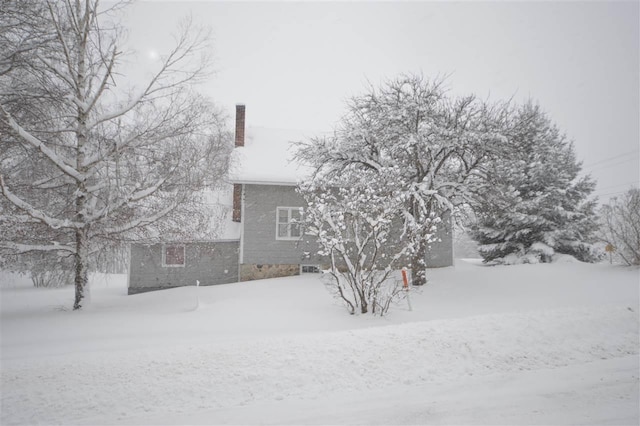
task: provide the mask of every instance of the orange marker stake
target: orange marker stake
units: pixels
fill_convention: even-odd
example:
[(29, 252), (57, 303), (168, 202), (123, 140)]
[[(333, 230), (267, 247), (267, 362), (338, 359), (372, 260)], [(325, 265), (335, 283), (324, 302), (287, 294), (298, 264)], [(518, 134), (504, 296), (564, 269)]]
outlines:
[(401, 271), (403, 283), (403, 289), (405, 290), (406, 294), (406, 298), (408, 303), (408, 307), (409, 311), (412, 311), (412, 309), (409, 290), (410, 290), (409, 284), (408, 273), (406, 268), (403, 268)]

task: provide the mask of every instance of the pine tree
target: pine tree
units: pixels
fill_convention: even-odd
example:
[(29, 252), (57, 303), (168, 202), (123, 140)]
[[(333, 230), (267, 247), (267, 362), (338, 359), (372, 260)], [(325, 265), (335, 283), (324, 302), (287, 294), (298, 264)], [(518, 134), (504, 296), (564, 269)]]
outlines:
[(573, 145), (550, 120), (540, 107), (529, 102), (516, 110), (512, 117), (507, 133), (508, 140), (501, 155), (493, 160), (487, 168), (486, 182), (476, 210), (477, 220), (472, 230), (472, 235), (480, 245), (479, 250), (485, 262), (504, 263), (532, 263), (552, 261), (554, 254), (568, 254), (582, 261), (591, 261), (595, 259), (592, 249), (593, 235), (597, 229), (595, 211), (596, 201), (589, 198), (595, 187), (595, 182), (588, 176), (580, 176), (581, 164), (577, 161)]

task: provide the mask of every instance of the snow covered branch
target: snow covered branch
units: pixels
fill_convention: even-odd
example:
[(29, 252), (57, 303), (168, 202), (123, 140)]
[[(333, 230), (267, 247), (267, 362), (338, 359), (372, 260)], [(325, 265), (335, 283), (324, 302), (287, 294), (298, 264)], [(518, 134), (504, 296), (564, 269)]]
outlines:
[(141, 228), (158, 221), (172, 212), (177, 207), (177, 203), (173, 203), (151, 215), (140, 217), (125, 223), (112, 227), (106, 228), (100, 232), (105, 236), (116, 234), (121, 234), (136, 228)]
[[(159, 179), (153, 184), (143, 189), (138, 189), (137, 185), (126, 196), (120, 196), (119, 200), (116, 202), (107, 203), (103, 209), (96, 213), (88, 216), (86, 220), (91, 222), (95, 222), (107, 216), (123, 207), (124, 205), (137, 202), (150, 196), (158, 190), (167, 180), (170, 176), (166, 175)], [(113, 233), (112, 231), (107, 233)]]
[(27, 253), (34, 252), (46, 252), (65, 251), (71, 253), (75, 253), (75, 248), (71, 246), (59, 244), (44, 245), (26, 244), (22, 244), (10, 242), (0, 241), (0, 249), (6, 249), (10, 251), (14, 255)]
[(5, 183), (2, 175), (0, 175), (0, 189), (5, 198), (18, 208), (26, 213), (31, 217), (53, 229), (66, 228), (78, 228), (84, 225), (66, 219), (64, 220), (57, 219), (49, 216), (42, 211), (35, 208), (28, 203), (24, 201), (14, 194), (10, 192)]
[(39, 139), (26, 130), (16, 122), (1, 104), (0, 108), (3, 118), (9, 126), (9, 127), (15, 131), (20, 138), (41, 152), (64, 173), (78, 181), (85, 181), (85, 176), (70, 165), (72, 162), (65, 158), (51, 149)]

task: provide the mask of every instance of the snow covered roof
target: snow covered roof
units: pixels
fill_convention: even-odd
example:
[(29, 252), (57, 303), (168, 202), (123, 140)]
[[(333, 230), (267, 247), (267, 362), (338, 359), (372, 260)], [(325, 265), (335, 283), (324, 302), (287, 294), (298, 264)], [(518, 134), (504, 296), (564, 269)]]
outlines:
[(309, 167), (296, 163), (293, 159), (293, 145), (298, 142), (306, 141), (315, 136), (319, 136), (321, 134), (302, 130), (284, 129), (276, 129), (260, 127), (246, 127), (244, 147), (236, 147), (232, 155), (232, 162), (230, 176), (230, 181), (234, 183), (268, 184), (281, 185), (294, 185), (309, 175), (312, 171)]
[(209, 206), (211, 214), (211, 229), (215, 231), (216, 235), (216, 241), (235, 240), (240, 240), (240, 224), (232, 220), (233, 189), (231, 185), (227, 184), (212, 190), (206, 191), (205, 196), (206, 202)]

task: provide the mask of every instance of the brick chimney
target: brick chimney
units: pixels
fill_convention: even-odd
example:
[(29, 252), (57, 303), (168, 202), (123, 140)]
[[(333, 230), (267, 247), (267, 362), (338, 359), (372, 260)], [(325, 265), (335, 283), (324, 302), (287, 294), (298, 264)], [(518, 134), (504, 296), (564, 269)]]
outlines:
[(232, 222), (241, 222), (241, 218), (242, 214), (241, 213), (242, 191), (242, 185), (234, 182), (233, 187), (233, 195), (232, 218)]
[(236, 104), (236, 113), (235, 120), (236, 118), (235, 133), (235, 147), (244, 147), (245, 129), (245, 104)]
[[(235, 142), (235, 147), (244, 147), (245, 137), (245, 105), (241, 104), (237, 104), (236, 109)], [(233, 200), (232, 221), (237, 222), (241, 222), (241, 213), (242, 191), (242, 185), (237, 183), (233, 184)]]

